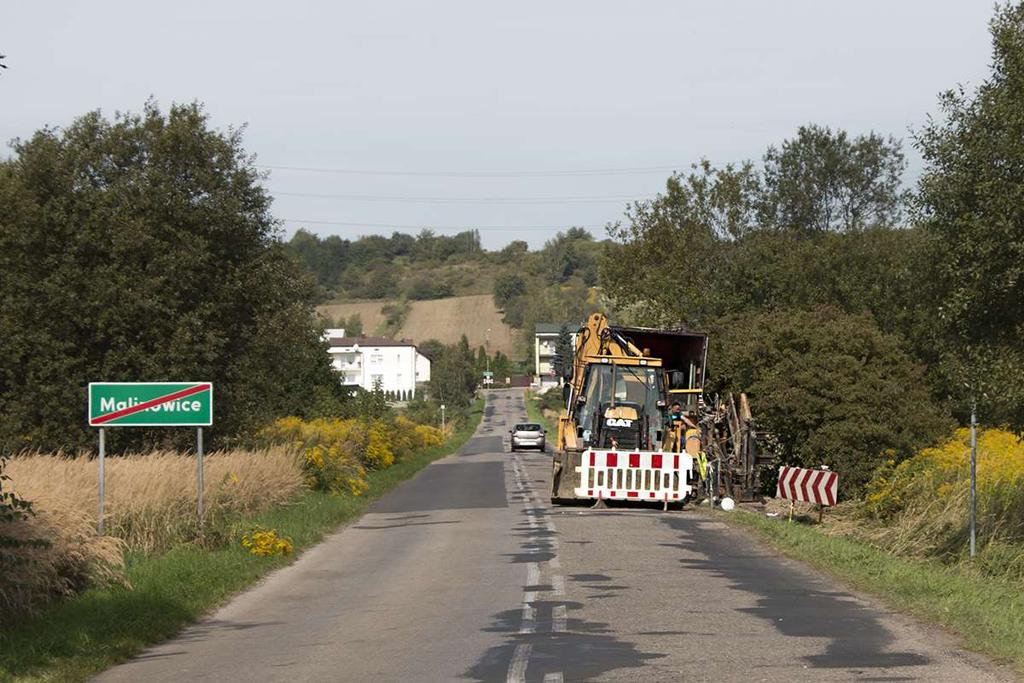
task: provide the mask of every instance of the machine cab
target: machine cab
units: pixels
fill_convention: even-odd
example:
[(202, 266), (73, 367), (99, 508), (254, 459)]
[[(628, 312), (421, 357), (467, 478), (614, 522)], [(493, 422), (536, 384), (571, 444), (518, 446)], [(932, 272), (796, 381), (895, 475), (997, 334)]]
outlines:
[(585, 447), (613, 449), (629, 449), (648, 450), (660, 444), (665, 416), (664, 383), (660, 368), (609, 362), (587, 366), (581, 391), (573, 407), (578, 440)]

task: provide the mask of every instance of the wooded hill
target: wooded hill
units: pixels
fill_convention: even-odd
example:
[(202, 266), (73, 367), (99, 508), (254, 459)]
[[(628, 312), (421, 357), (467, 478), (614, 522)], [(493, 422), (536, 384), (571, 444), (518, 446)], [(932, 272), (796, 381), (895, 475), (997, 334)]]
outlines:
[[(461, 328), (458, 316), (449, 322), (458, 329), (446, 331), (447, 336), (467, 334), (475, 346), (483, 343), (486, 328), (493, 322), (516, 330), (513, 344), (502, 341), (509, 332), (491, 327), (502, 351), (519, 359), (532, 355), (532, 336), (535, 322), (582, 321), (591, 310), (605, 308), (597, 286), (599, 261), (612, 244), (609, 240), (599, 241), (583, 228), (570, 228), (547, 242), (541, 250), (530, 250), (526, 242), (515, 240), (501, 250), (491, 251), (482, 248), (478, 231), (468, 231), (446, 237), (425, 229), (415, 236), (395, 232), (391, 237), (369, 236), (350, 241), (336, 236), (321, 237), (299, 229), (286, 245), (316, 278), (324, 304), (320, 308), (331, 325), (358, 332), (405, 336), (424, 342), (424, 333), (434, 337), (430, 328), (438, 306), (421, 305), (414, 302), (478, 295), (490, 296), (501, 315), (494, 319), (491, 309), (484, 318), (466, 320)], [(470, 308), (480, 311), (479, 299), (463, 299), (444, 306), (454, 311)]]

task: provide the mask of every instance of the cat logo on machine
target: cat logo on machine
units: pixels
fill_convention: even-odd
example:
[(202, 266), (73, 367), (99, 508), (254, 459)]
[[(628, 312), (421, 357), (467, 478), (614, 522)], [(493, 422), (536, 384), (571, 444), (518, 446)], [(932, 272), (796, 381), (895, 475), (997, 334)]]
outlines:
[(625, 427), (627, 428), (632, 426), (633, 421), (629, 419), (619, 418), (607, 418), (606, 421), (606, 426), (611, 427)]

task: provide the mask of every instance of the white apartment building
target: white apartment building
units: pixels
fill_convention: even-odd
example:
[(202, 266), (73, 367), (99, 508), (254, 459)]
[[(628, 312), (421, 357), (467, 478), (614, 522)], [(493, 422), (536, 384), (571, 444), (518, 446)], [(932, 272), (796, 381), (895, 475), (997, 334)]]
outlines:
[[(538, 323), (535, 328), (535, 383), (541, 388), (561, 385), (561, 380), (556, 374), (554, 368), (554, 359), (556, 352), (557, 341), (561, 326), (556, 324)], [(575, 347), (576, 335), (576, 326), (569, 326), (573, 347)]]
[(385, 392), (402, 393), (411, 397), (417, 394), (417, 386), (430, 380), (430, 360), (419, 351), (413, 342), (406, 340), (393, 340), (381, 337), (344, 337), (344, 329), (327, 329), (326, 333), (333, 369), (339, 373), (343, 384), (353, 386), (359, 386), (366, 390), (373, 390), (376, 381), (380, 380), (381, 387)]

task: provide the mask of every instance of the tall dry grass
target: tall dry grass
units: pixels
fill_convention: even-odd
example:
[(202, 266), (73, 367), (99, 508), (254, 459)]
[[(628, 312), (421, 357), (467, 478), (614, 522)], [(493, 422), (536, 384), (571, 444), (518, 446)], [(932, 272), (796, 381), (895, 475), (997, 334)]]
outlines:
[(13, 457), (6, 463), (7, 487), (21, 498), (31, 502), (34, 514), (0, 525), (0, 538), (22, 542), (11, 548), (4, 548), (0, 585), (0, 623), (52, 599), (72, 595), (88, 587), (124, 582), (124, 550), (157, 553), (181, 543), (195, 541), (219, 546), (233, 535), (232, 520), (293, 500), (305, 486), (296, 451), (281, 446), (263, 450), (215, 452), (205, 457), (204, 480), (205, 511), (202, 536), (196, 510), (196, 457), (167, 452), (111, 457), (106, 460), (105, 536), (97, 535), (98, 499), (98, 463), (94, 457), (33, 453)]
[[(196, 512), (196, 458), (172, 452), (154, 452), (106, 458), (105, 522), (108, 535), (121, 539), (128, 550), (148, 553), (159, 552), (198, 536), (199, 522)], [(205, 527), (213, 534), (224, 532), (224, 523), (242, 515), (252, 514), (293, 500), (304, 487), (303, 475), (295, 451), (282, 446), (255, 451), (239, 450), (215, 452), (205, 456), (204, 471)], [(10, 459), (7, 469), (13, 491), (31, 502), (41, 515), (74, 515), (95, 527), (98, 514), (98, 462), (92, 457), (67, 457), (60, 454), (26, 454)]]
[(68, 597), (90, 586), (101, 586), (124, 582), (123, 542), (117, 538), (97, 535), (94, 520), (73, 507), (56, 503), (23, 519), (0, 524), (0, 537), (18, 544), (4, 549), (0, 578), (0, 623), (6, 622), (54, 597)]

